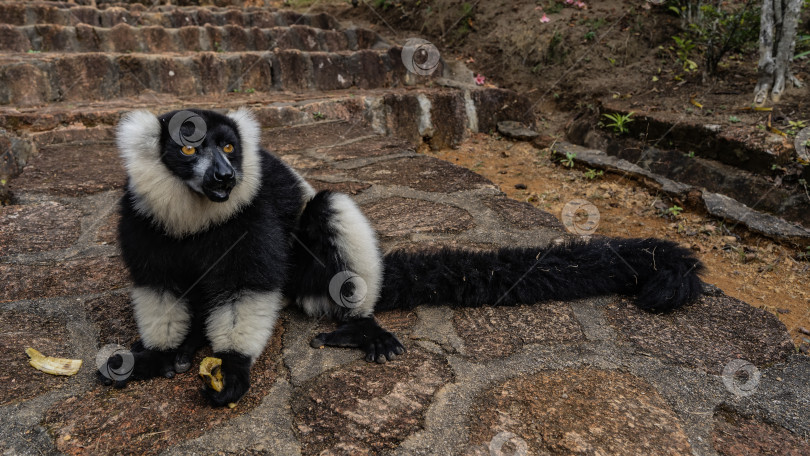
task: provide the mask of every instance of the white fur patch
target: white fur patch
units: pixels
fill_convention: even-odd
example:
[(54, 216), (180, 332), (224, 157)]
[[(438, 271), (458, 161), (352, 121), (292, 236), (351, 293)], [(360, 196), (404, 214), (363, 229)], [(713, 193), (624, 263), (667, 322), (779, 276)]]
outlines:
[(166, 350), (178, 348), (185, 338), (190, 328), (191, 316), (186, 303), (180, 300), (171, 293), (167, 291), (160, 292), (148, 287), (134, 287), (131, 293), (135, 317), (144, 346), (149, 349)]
[(383, 265), (381, 256), (377, 243), (376, 233), (367, 219), (356, 204), (348, 195), (337, 193), (331, 195), (330, 206), (334, 212), (334, 216), (330, 220), (331, 227), (338, 235), (337, 244), (339, 256), (346, 260), (348, 269), (362, 278), (365, 282), (367, 287), (364, 299), (350, 312), (350, 316), (359, 317), (367, 317), (372, 314), (381, 289)]
[(213, 225), (226, 221), (253, 200), (261, 184), (261, 171), (259, 163), (259, 145), (261, 130), (251, 112), (244, 107), (227, 115), (236, 123), (241, 143), (243, 160), (241, 172), (237, 172), (237, 182), (227, 201), (216, 203), (194, 191), (181, 179), (172, 174), (160, 159), (162, 152), (159, 147), (161, 127), (156, 116), (147, 111), (136, 111), (125, 114), (118, 125), (117, 134), (117, 144), (130, 180), (129, 189), (136, 195), (135, 209), (144, 215), (151, 216), (171, 236), (179, 238), (202, 231)]
[(274, 328), (278, 312), (282, 305), (282, 295), (278, 292), (244, 292), (232, 301), (221, 304), (213, 309), (206, 319), (206, 333), (211, 343), (214, 352), (234, 351), (250, 357), (254, 360), (261, 354)]

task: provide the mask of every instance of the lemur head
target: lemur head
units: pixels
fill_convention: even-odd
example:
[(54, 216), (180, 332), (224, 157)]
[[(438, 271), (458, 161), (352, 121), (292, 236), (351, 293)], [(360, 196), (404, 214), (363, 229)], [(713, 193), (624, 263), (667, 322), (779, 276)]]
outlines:
[(243, 152), (238, 127), (231, 118), (214, 112), (191, 109), (166, 113), (158, 117), (161, 125), (161, 160), (173, 174), (183, 180), (189, 188), (215, 202), (226, 202), (241, 175), (243, 156)]
[(136, 209), (162, 226), (168, 234), (178, 237), (204, 230), (213, 223), (224, 221), (252, 200), (260, 186), (259, 144), (260, 128), (249, 110), (243, 109), (224, 115), (216, 112), (191, 109), (171, 112), (158, 116), (146, 111), (135, 111), (125, 115), (118, 126), (117, 141), (129, 178), (128, 187)]

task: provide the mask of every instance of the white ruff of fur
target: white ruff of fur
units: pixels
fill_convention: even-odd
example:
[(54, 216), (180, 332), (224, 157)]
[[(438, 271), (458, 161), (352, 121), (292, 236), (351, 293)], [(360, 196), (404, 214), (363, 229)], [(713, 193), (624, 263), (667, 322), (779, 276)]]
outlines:
[(259, 153), (260, 127), (248, 109), (242, 108), (228, 115), (237, 125), (242, 151), (242, 169), (237, 175), (237, 183), (226, 202), (214, 202), (190, 189), (183, 181), (168, 170), (161, 160), (161, 152), (159, 144), (161, 129), (158, 118), (148, 111), (135, 111), (126, 114), (119, 124), (117, 132), (117, 143), (129, 177), (129, 189), (136, 197), (134, 204), (137, 211), (146, 216), (150, 216), (171, 236), (179, 238), (203, 231), (214, 225), (225, 222), (253, 200), (261, 184), (261, 174)]

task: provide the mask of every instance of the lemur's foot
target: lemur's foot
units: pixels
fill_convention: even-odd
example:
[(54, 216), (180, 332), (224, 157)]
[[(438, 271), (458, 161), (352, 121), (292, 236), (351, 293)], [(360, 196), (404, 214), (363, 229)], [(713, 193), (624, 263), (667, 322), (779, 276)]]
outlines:
[(365, 361), (383, 363), (394, 359), (398, 355), (405, 353), (406, 349), (395, 335), (381, 327), (373, 317), (368, 317), (352, 320), (343, 324), (334, 331), (329, 333), (321, 333), (315, 336), (310, 345), (315, 348), (321, 348), (325, 346), (350, 347), (358, 347), (366, 353)]
[(130, 381), (147, 379), (160, 376), (171, 378), (175, 376), (175, 359), (177, 355), (177, 351), (163, 351), (147, 349), (139, 340), (132, 346), (130, 351), (123, 351), (113, 354), (99, 370), (98, 375), (101, 382), (106, 385), (113, 385), (117, 388), (123, 388)]

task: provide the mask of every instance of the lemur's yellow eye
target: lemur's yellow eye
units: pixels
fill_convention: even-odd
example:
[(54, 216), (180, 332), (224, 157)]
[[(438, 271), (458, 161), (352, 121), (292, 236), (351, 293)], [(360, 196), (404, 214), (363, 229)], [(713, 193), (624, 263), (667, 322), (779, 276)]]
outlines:
[(187, 146), (183, 146), (181, 150), (184, 155), (190, 156), (196, 153), (196, 148), (191, 146), (185, 145)]
[(223, 147), (223, 151), (226, 153), (230, 153), (232, 152), (234, 148), (233, 145), (229, 144), (228, 144)]

